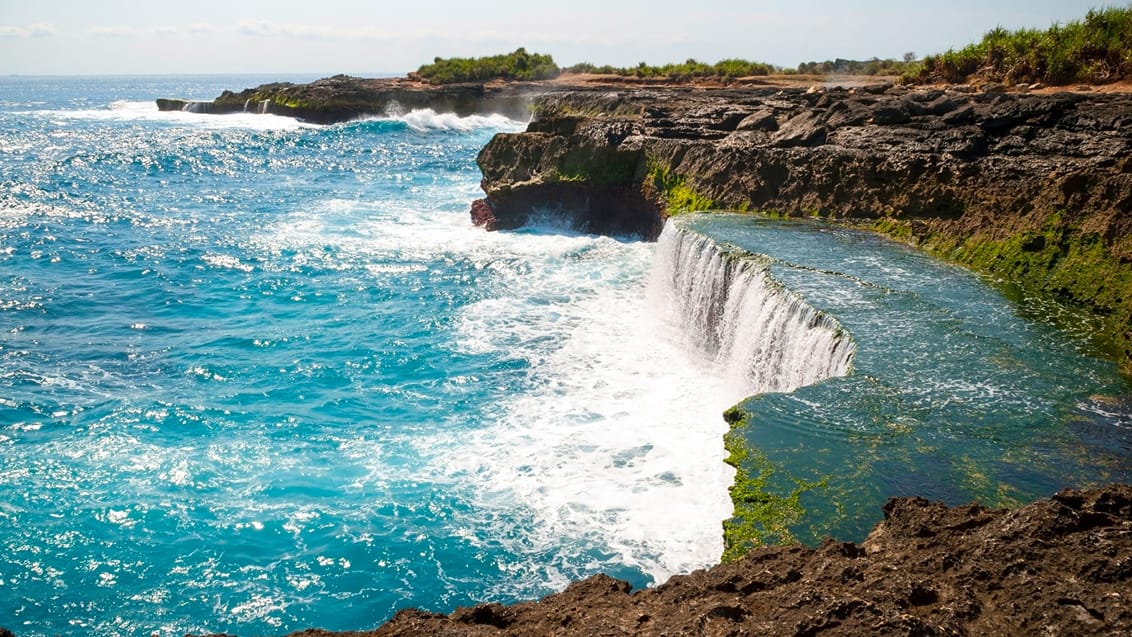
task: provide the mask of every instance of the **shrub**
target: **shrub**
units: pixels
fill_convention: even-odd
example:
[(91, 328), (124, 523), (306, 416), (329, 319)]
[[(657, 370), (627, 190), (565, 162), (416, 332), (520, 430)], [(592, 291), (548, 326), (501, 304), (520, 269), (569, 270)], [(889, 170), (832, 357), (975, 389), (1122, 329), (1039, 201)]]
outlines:
[(851, 60), (845, 59), (827, 60), (823, 62), (811, 61), (798, 64), (798, 73), (815, 74), (865, 75), (902, 75), (913, 69), (918, 69), (920, 62), (916, 61), (914, 53), (906, 53), (903, 60), (872, 58), (868, 60)]
[(769, 64), (741, 59), (727, 59), (711, 64), (700, 62), (691, 57), (682, 63), (657, 66), (642, 61), (635, 67), (615, 67), (608, 65), (598, 66), (588, 63), (579, 63), (564, 70), (575, 73), (591, 73), (638, 77), (644, 79), (664, 79), (672, 81), (689, 81), (695, 79), (714, 79), (727, 82), (743, 77), (754, 76), (762, 76), (781, 71), (778, 67)]
[(1053, 25), (1046, 30), (1024, 29), (1010, 32), (1000, 26), (986, 33), (981, 41), (960, 49), (925, 57), (922, 69), (912, 79), (921, 82), (941, 81), (954, 83), (965, 82), (973, 77), (1010, 84), (1040, 82), (1055, 85), (1075, 83), (1097, 83), (1132, 78), (1132, 3), (1127, 7), (1089, 11), (1083, 20)]
[(535, 53), (529, 53), (522, 47), (508, 54), (476, 58), (435, 58), (432, 64), (422, 65), (417, 72), (420, 77), (433, 84), (447, 84), (463, 82), (476, 82), (494, 79), (521, 80), (534, 80), (551, 79), (558, 76), (561, 72), (551, 56)]

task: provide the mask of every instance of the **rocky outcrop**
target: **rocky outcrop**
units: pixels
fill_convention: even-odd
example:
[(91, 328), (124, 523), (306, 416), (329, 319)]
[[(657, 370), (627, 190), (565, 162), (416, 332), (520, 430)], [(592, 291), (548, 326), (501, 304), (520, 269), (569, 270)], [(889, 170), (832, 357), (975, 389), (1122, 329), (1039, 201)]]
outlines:
[(497, 135), (478, 156), (486, 199), (476, 204), (476, 221), (495, 229), (521, 225), (532, 208), (560, 209), (580, 228), (598, 231), (607, 226), (654, 238), (665, 216), (689, 209), (728, 209), (854, 221), (926, 248), (944, 256), (1094, 311), (1103, 323), (1104, 341), (1126, 365), (1132, 358), (1132, 95), (985, 93), (957, 87), (912, 90), (880, 84), (852, 89), (799, 89), (701, 90), (672, 88), (561, 92), (541, 96), (534, 105), (535, 118), (525, 133)]
[(451, 112), (462, 116), (485, 113), (497, 113), (525, 121), (530, 117), (530, 105), (534, 96), (552, 89), (538, 82), (482, 83), (444, 85), (435, 86), (403, 78), (370, 79), (338, 75), (306, 84), (272, 83), (236, 92), (225, 91), (213, 101), (199, 101), (165, 98), (156, 100), (159, 110), (217, 114), (243, 112), (262, 113), (293, 117), (313, 124), (332, 124), (361, 118), (396, 114), (414, 109), (430, 108), (438, 112)]
[[(673, 578), (655, 588), (633, 592), (627, 583), (599, 574), (540, 601), (513, 605), (483, 604), (444, 615), (405, 609), (376, 631), (339, 634), (375, 637), (549, 635), (792, 635), (1132, 635), (1132, 486), (1118, 485), (1090, 491), (1067, 490), (1017, 510), (989, 510), (976, 504), (950, 508), (918, 498), (893, 498), (884, 507), (884, 519), (860, 545), (829, 540), (814, 550), (794, 545), (757, 549), (740, 560)], [(310, 629), (295, 635), (320, 636), (336, 634)]]

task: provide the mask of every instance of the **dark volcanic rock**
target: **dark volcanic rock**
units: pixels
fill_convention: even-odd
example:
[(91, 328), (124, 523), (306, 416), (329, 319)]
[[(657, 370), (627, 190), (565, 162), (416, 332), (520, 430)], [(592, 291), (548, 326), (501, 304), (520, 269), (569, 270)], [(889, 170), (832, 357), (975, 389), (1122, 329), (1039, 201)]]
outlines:
[[(801, 90), (764, 88), (704, 91), (675, 88), (602, 91), (561, 91), (535, 100), (535, 119), (526, 133), (498, 135), (478, 156), (489, 207), (508, 218), (494, 228), (523, 222), (526, 206), (563, 207), (580, 226), (624, 228), (624, 222), (605, 224), (602, 216), (623, 213), (607, 205), (584, 205), (588, 202), (632, 201), (633, 218), (654, 217), (641, 228), (661, 228), (663, 217), (691, 206), (849, 220), (881, 230), (950, 258), (1099, 313), (1114, 356), (1132, 370), (1132, 162), (1132, 95), (1029, 95), (877, 86), (864, 90)], [(1043, 250), (1022, 250), (1037, 235), (1044, 236)], [(570, 188), (546, 186), (569, 181)]]
[(315, 124), (332, 124), (366, 117), (383, 116), (418, 109), (430, 108), (438, 112), (449, 112), (461, 115), (496, 113), (525, 121), (530, 115), (529, 107), (534, 96), (553, 89), (543, 84), (514, 82), (489, 85), (475, 83), (433, 86), (401, 78), (370, 79), (338, 75), (306, 84), (270, 83), (238, 92), (226, 91), (211, 102), (203, 102), (161, 98), (157, 100), (158, 110), (221, 114), (239, 112), (265, 113), (293, 117)]
[[(675, 577), (656, 588), (633, 592), (627, 583), (600, 574), (569, 586), (566, 590), (538, 601), (506, 606), (491, 603), (457, 610), (448, 616), (407, 609), (373, 632), (339, 633), (383, 637), (545, 635), (902, 635), (1132, 635), (1132, 486), (1118, 485), (1090, 491), (1069, 490), (1017, 510), (990, 510), (975, 504), (950, 508), (918, 498), (891, 499), (884, 507), (885, 520), (859, 545), (828, 540), (818, 548), (772, 547), (755, 550), (739, 561)], [(294, 635), (335, 635), (311, 629)]]

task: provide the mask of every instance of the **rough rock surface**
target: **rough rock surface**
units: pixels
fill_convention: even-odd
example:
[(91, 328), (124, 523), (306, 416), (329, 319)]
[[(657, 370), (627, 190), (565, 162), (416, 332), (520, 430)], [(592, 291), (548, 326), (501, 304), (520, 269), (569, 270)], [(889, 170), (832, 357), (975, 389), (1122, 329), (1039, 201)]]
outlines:
[(474, 83), (434, 86), (403, 78), (382, 78), (374, 79), (337, 75), (305, 84), (271, 83), (237, 92), (225, 91), (217, 98), (208, 102), (169, 98), (156, 99), (159, 110), (220, 114), (239, 112), (265, 113), (297, 118), (314, 124), (333, 124), (366, 117), (383, 116), (415, 109), (430, 108), (438, 112), (450, 112), (465, 116), (483, 113), (497, 113), (525, 121), (530, 115), (529, 107), (534, 96), (552, 89), (538, 82)]
[(1091, 491), (1067, 490), (1016, 510), (990, 510), (975, 504), (950, 508), (918, 498), (891, 499), (884, 507), (884, 519), (860, 545), (829, 540), (817, 548), (775, 547), (756, 549), (742, 560), (672, 578), (658, 587), (634, 592), (625, 582), (599, 574), (539, 601), (512, 605), (484, 604), (443, 615), (405, 609), (375, 631), (342, 633), (308, 630), (293, 635), (451, 636), (560, 635), (694, 635), (717, 636), (768, 635), (1106, 635), (1132, 635), (1132, 485), (1115, 485)]
[(497, 135), (478, 155), (486, 200), (477, 204), (476, 221), (494, 229), (522, 225), (533, 207), (556, 208), (567, 213), (578, 228), (601, 232), (615, 210), (622, 217), (613, 226), (651, 238), (667, 214), (689, 209), (717, 208), (854, 220), (964, 263), (1098, 312), (1117, 359), (1132, 360), (1132, 94), (1042, 94), (974, 92), (964, 87), (916, 89), (880, 85), (845, 89), (789, 89), (699, 90), (674, 88), (564, 91), (540, 96), (534, 106), (535, 118), (525, 133)]

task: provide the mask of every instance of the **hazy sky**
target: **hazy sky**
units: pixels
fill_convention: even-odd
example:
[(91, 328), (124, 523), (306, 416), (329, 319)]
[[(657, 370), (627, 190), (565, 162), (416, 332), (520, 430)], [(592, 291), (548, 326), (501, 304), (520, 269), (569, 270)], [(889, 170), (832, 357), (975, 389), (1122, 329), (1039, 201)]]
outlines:
[(270, 73), (367, 74), (408, 72), (438, 56), (475, 56), (506, 52), (523, 45), (529, 51), (551, 54), (563, 66), (585, 61), (626, 66), (642, 61), (657, 64), (682, 61), (691, 57), (708, 63), (736, 56), (790, 67), (811, 59), (898, 57), (910, 51), (921, 55), (964, 46), (994, 27), (1042, 27), (1083, 17), (1090, 8), (1127, 5), (1128, 0), (859, 0), (848, 2), (829, 0), (701, 0), (595, 1), (591, 0), (458, 2), (449, 1), (273, 0), (0, 0), (0, 74)]

